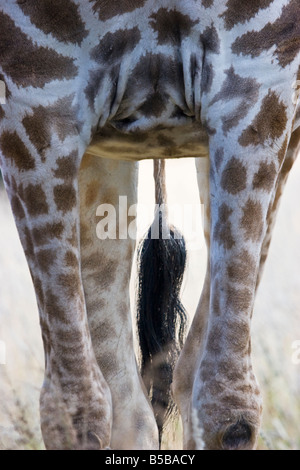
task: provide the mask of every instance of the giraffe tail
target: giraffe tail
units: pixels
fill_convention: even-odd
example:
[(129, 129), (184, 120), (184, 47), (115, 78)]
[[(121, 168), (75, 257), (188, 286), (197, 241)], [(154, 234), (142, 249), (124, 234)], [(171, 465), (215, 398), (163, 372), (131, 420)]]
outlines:
[(158, 427), (160, 444), (165, 423), (175, 410), (175, 406), (171, 394), (171, 387), (174, 367), (184, 341), (186, 325), (186, 314), (180, 299), (180, 293), (186, 262), (186, 249), (185, 242), (179, 231), (168, 223), (165, 184), (165, 161), (159, 160), (154, 163), (154, 174), (156, 189), (156, 208), (154, 220), (147, 234), (138, 249), (138, 271), (137, 322), (141, 355), (141, 373), (152, 404)]

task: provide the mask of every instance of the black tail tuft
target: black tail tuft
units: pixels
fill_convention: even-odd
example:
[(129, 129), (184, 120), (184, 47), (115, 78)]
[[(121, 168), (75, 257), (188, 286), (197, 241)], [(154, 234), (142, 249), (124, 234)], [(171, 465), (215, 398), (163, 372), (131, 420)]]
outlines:
[[(153, 224), (149, 230), (148, 235), (142, 242), (138, 251), (139, 277), (137, 308), (137, 318), (141, 355), (141, 372), (152, 403), (159, 430), (160, 442), (164, 425), (174, 408), (174, 404), (171, 395), (171, 386), (174, 366), (183, 345), (186, 325), (186, 316), (184, 308), (180, 301), (180, 293), (186, 262), (186, 249), (185, 242), (181, 234), (173, 227), (167, 227), (169, 236), (165, 237), (166, 222), (162, 211), (158, 210)], [(159, 225), (159, 238), (151, 237), (155, 223)]]

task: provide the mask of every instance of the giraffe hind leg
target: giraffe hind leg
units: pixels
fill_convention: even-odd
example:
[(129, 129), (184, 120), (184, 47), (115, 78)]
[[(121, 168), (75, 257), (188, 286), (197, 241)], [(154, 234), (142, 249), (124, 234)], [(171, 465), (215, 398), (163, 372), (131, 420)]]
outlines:
[[(224, 135), (220, 117), (214, 107), (208, 107), (207, 116), (216, 132), (210, 139), (210, 198), (211, 230), (209, 254), (210, 264), (210, 291), (209, 314), (204, 346), (194, 379), (191, 407), (191, 416), (195, 438), (197, 429), (201, 430), (205, 449), (253, 449), (256, 445), (261, 422), (262, 402), (260, 392), (251, 363), (251, 321), (255, 298), (255, 292), (262, 249), (267, 229), (267, 217), (269, 209), (274, 200), (279, 173), (281, 152), (292, 125), (292, 109), (282, 116), (282, 124), (280, 130), (273, 137), (273, 142), (267, 142), (258, 131), (259, 139), (253, 147), (253, 129), (250, 125), (239, 135), (232, 131)], [(265, 111), (265, 100), (255, 106), (254, 112), (258, 119)], [(271, 136), (272, 120), (269, 124)], [(266, 95), (271, 93), (266, 88)]]
[(2, 154), (2, 168), (12, 208), (33, 281), (39, 308), (41, 326), (45, 355), (45, 377), (40, 398), (41, 427), (46, 449), (78, 449), (106, 447), (110, 444), (111, 424), (111, 398), (109, 389), (96, 362), (88, 329), (84, 295), (81, 279), (80, 268), (79, 225), (79, 199), (77, 178), (80, 159), (77, 151), (78, 143), (76, 138), (67, 146), (73, 149), (70, 154), (63, 147), (52, 149), (48, 142), (48, 158), (37, 166), (33, 158), (24, 159), (24, 152), (28, 153), (25, 136), (20, 137), (9, 131), (4, 131), (0, 137), (0, 147)]
[(95, 354), (99, 365), (111, 390), (113, 406), (113, 417), (111, 447), (115, 449), (156, 449), (158, 445), (157, 428), (152, 410), (143, 391), (135, 356), (129, 292), (129, 284), (135, 245), (135, 236), (134, 221), (126, 216), (129, 208), (133, 208), (137, 200), (137, 171), (138, 167), (136, 163), (111, 160), (85, 155), (82, 162), (80, 174), (81, 224), (81, 268), (90, 329)]

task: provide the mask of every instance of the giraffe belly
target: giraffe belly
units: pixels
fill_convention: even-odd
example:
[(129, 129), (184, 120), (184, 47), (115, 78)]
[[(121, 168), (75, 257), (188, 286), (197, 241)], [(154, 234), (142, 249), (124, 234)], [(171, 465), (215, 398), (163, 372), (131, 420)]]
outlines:
[(163, 158), (204, 157), (208, 155), (208, 135), (200, 123), (191, 121), (191, 123), (179, 126), (166, 128), (159, 128), (146, 132), (139, 132), (125, 133), (115, 128), (111, 125), (108, 125), (98, 131), (86, 151), (86, 153), (104, 158), (126, 160), (137, 160)]

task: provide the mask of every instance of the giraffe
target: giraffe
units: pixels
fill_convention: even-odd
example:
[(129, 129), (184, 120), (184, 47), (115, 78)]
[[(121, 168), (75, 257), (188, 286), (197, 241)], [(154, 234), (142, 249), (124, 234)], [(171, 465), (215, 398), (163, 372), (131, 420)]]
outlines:
[(102, 448), (158, 449), (159, 441), (156, 420), (140, 376), (134, 351), (128, 286), (135, 245), (131, 238), (99, 240), (95, 235), (96, 209), (100, 203), (111, 203), (118, 209), (118, 195), (125, 195), (131, 205), (137, 201), (138, 161), (146, 158), (162, 160), (166, 158), (195, 157), (201, 202), (205, 205), (205, 236), (208, 250), (207, 271), (198, 307), (173, 375), (172, 391), (183, 421), (183, 445), (185, 449), (254, 449), (257, 444), (262, 406), (259, 388), (251, 363), (251, 320), (256, 292), (266, 258), (281, 194), (299, 149), (300, 135), (300, 108), (293, 96), (295, 83), (300, 79), (300, 12), (298, 0), (266, 0), (247, 2), (235, 0), (123, 0), (108, 2), (101, 0), (0, 0), (0, 80), (5, 83), (6, 99), (0, 110), (0, 158), (3, 177), (36, 292), (45, 354), (45, 376), (40, 398), (41, 426), (46, 449)]

